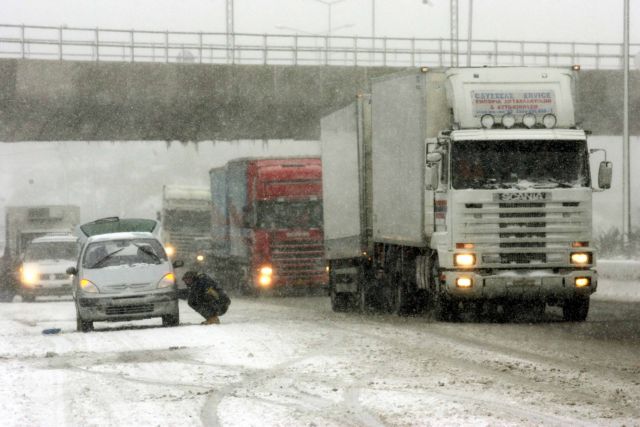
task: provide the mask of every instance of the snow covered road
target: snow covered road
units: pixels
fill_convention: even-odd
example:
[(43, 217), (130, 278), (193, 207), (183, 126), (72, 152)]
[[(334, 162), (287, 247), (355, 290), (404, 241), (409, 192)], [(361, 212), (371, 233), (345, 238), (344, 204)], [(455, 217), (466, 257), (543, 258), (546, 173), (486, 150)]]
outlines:
[[(548, 309), (544, 318), (505, 324), (476, 322), (443, 324), (426, 317), (399, 318), (391, 315), (368, 316), (332, 313), (326, 297), (235, 299), (221, 326), (199, 326), (200, 317), (185, 305), (181, 306), (181, 327), (161, 329), (159, 320), (113, 324), (97, 323), (95, 333), (75, 333), (75, 313), (71, 300), (0, 304), (0, 417), (3, 425), (171, 425), (241, 426), (412, 425), (640, 425), (640, 304), (595, 297), (589, 317), (585, 323), (562, 323), (559, 309)], [(60, 335), (42, 335), (43, 328), (62, 327)]]

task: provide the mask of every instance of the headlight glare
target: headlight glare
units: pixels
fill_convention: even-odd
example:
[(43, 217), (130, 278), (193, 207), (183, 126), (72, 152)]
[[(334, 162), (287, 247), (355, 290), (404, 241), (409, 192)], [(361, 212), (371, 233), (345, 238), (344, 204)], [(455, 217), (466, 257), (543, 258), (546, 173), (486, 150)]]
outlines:
[(465, 276), (461, 276), (456, 279), (456, 286), (462, 288), (469, 288), (473, 285), (473, 281), (472, 278)]
[(576, 277), (575, 280), (575, 286), (579, 288), (586, 287), (590, 285), (590, 278), (588, 277)]
[(475, 265), (476, 259), (474, 254), (466, 253), (457, 253), (459, 254), (455, 254), (454, 263), (456, 266), (461, 267), (470, 267), (474, 265)]
[(571, 263), (574, 264), (579, 265), (583, 265), (590, 264), (591, 262), (591, 258), (589, 253), (581, 252), (575, 252), (571, 254)]
[(21, 272), (21, 280), (22, 284), (30, 286), (37, 284), (40, 275), (39, 274), (35, 269), (29, 268), (24, 268)]

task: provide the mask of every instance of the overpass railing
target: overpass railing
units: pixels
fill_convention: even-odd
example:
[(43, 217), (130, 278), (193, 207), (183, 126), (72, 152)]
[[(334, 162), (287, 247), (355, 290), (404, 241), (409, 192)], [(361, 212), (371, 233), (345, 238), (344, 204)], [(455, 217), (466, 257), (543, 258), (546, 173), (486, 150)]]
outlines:
[[(467, 52), (472, 66), (490, 65), (567, 66), (578, 64), (585, 68), (600, 69), (621, 69), (623, 62), (623, 45), (618, 43), (593, 43), (503, 40), (474, 40), (469, 44), (466, 39), (451, 43), (449, 39), (340, 36), (331, 36), (225, 33), (101, 29), (0, 24), (0, 57), (8, 58), (96, 61), (228, 64), (316, 65), (349, 66), (380, 66), (391, 67), (467, 65)], [(630, 45), (631, 55), (640, 55), (640, 43)]]

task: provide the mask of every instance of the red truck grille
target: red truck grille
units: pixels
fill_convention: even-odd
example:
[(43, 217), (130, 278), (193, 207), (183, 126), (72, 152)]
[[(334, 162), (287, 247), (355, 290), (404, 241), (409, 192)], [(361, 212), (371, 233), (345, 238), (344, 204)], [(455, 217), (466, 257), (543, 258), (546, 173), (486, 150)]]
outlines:
[(288, 283), (295, 283), (301, 281), (322, 281), (325, 273), (324, 251), (323, 244), (317, 241), (291, 241), (275, 243), (272, 247), (272, 260), (274, 268), (279, 280)]

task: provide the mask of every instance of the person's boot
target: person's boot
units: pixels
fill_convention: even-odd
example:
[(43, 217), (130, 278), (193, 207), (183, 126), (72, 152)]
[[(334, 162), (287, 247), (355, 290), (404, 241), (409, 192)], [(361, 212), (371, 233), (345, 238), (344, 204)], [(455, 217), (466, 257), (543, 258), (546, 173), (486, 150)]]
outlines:
[(205, 325), (218, 324), (220, 323), (218, 316), (211, 316), (201, 323), (201, 324)]

